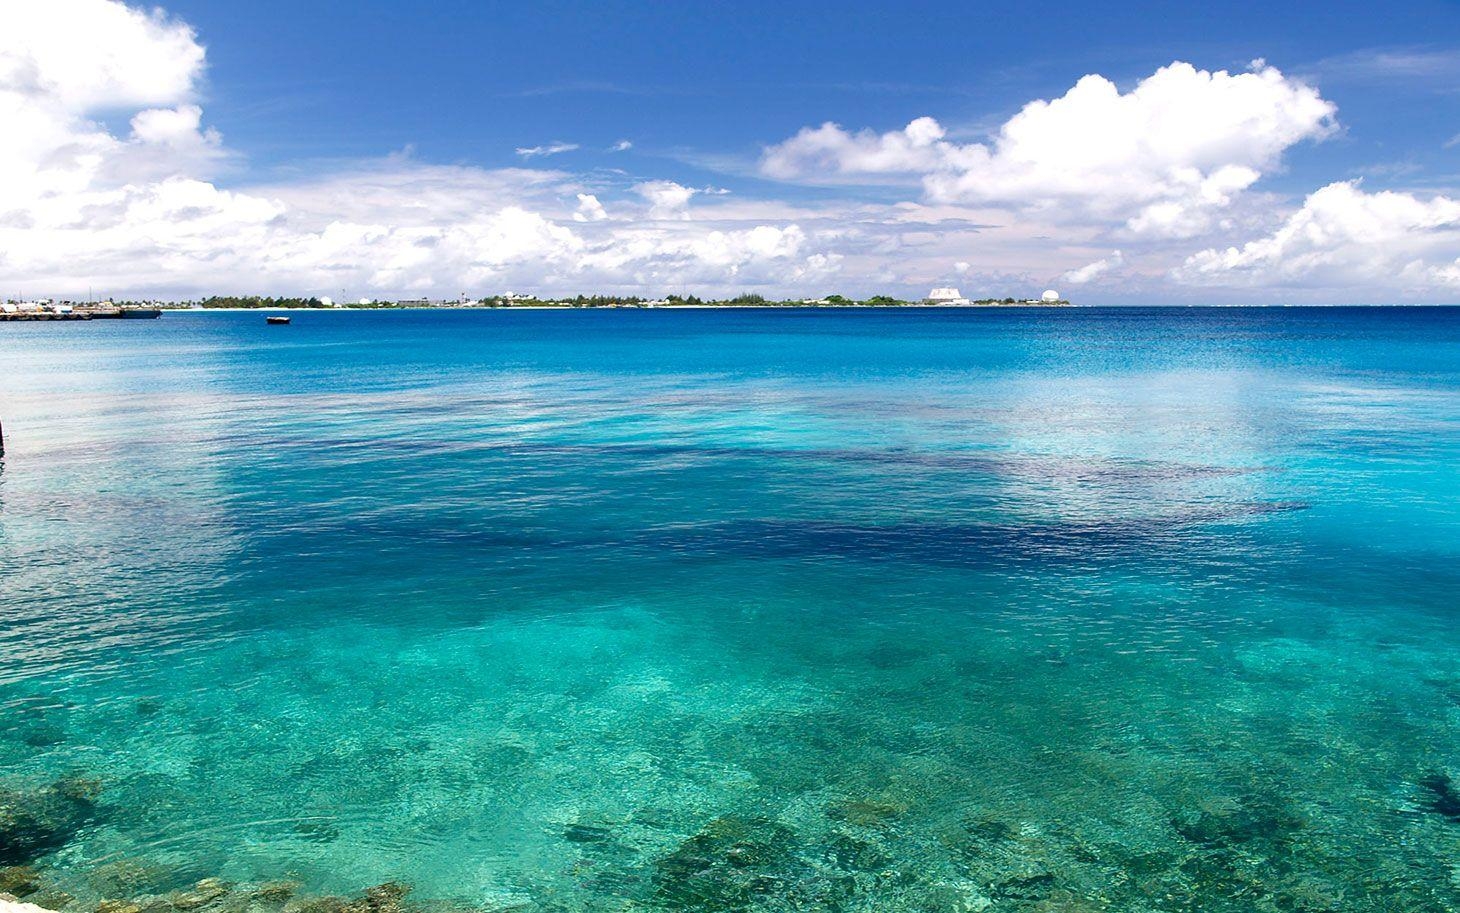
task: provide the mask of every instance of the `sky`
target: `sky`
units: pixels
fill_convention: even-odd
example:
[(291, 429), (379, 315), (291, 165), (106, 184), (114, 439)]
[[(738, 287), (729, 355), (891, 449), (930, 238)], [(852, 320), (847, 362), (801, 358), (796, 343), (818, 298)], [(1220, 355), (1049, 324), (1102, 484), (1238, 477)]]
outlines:
[(933, 286), (955, 286), (971, 297), (1037, 296), (1048, 287), (1085, 304), (1460, 303), (1460, 2), (1341, 3), (825, 2), (713, 4), (561, 0), (528, 3), (173, 0), (161, 8), (106, 0), (0, 0), (0, 297), (96, 296), (186, 298), (209, 294), (325, 295), (338, 299), (580, 293), (923, 297)]

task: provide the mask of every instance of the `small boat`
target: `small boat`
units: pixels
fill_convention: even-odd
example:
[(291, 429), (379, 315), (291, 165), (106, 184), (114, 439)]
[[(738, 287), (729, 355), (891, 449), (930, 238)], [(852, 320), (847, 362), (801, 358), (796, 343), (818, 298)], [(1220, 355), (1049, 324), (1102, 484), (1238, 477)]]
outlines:
[(291, 318), (288, 316), (266, 316), (266, 322), (271, 325), (286, 325), (291, 322)]

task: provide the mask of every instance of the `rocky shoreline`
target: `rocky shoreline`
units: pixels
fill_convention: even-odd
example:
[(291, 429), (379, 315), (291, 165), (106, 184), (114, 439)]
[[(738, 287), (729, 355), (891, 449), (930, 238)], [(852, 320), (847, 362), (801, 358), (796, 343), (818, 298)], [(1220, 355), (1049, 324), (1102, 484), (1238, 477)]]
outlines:
[[(251, 885), (242, 885), (209, 876), (186, 886), (163, 890), (176, 880), (166, 872), (139, 860), (119, 860), (104, 867), (106, 877), (97, 878), (98, 897), (81, 902), (63, 887), (54, 883), (40, 861), (59, 850), (102, 816), (97, 803), (102, 787), (98, 781), (71, 775), (41, 787), (21, 788), (0, 786), (0, 913), (54, 913), (59, 910), (90, 909), (97, 913), (405, 913), (423, 908), (403, 901), (411, 888), (397, 882), (387, 882), (366, 889), (355, 897), (302, 893), (299, 881), (280, 880)], [(439, 913), (465, 908), (429, 905)]]

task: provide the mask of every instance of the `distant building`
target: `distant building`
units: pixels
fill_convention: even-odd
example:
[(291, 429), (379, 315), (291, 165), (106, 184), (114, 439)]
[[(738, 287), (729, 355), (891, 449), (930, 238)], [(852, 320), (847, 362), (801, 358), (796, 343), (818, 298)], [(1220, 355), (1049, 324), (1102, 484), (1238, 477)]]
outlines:
[(398, 300), (395, 304), (399, 307), (428, 307), (432, 304), (429, 299), (422, 298), (420, 299), (412, 299)]
[(1045, 303), (1054, 303), (1061, 300), (1060, 294), (1054, 290), (1045, 290), (1041, 297), (1041, 301)]
[(959, 289), (950, 287), (932, 289), (927, 299), (927, 303), (935, 305), (959, 306), (971, 304), (969, 300), (962, 295)]

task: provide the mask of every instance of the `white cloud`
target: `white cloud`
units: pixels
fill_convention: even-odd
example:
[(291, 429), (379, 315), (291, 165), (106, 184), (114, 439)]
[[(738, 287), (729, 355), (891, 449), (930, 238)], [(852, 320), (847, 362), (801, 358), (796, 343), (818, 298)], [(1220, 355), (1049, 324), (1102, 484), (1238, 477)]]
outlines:
[(1460, 201), (1440, 195), (1425, 199), (1403, 192), (1365, 193), (1357, 182), (1339, 182), (1316, 190), (1273, 234), (1225, 249), (1210, 248), (1190, 256), (1172, 275), (1179, 281), (1197, 284), (1296, 286), (1322, 288), (1402, 289), (1413, 292), (1460, 289)]
[(555, 155), (577, 150), (581, 147), (575, 143), (556, 142), (548, 144), (528, 147), (519, 147), (515, 150), (517, 155), (526, 158)]
[[(611, 221), (601, 200), (564, 172), (524, 168), (491, 170), (417, 163), (406, 154), (276, 186), (233, 192), (210, 181), (230, 155), (195, 101), (205, 53), (190, 28), (157, 12), (145, 13), (112, 0), (52, 0), (46, 3), (0, 3), (0, 120), (8, 130), (0, 149), (0, 283), (65, 294), (92, 285), (117, 293), (195, 294), (213, 291), (422, 292), (468, 288), (592, 288), (692, 281), (720, 289), (748, 283), (783, 283), (835, 269), (840, 260), (793, 222), (692, 217), (686, 204), (699, 191), (667, 181), (648, 181), (630, 189), (649, 205), (625, 207), (623, 218)], [(94, 118), (126, 114), (130, 132), (116, 136)], [(527, 158), (570, 151), (575, 144), (557, 143), (519, 150)]]
[[(166, 18), (161, 12), (146, 13), (104, 0), (54, 0), (44, 3), (0, 3), (0, 121), (6, 132), (0, 147), (0, 216), (29, 204), (85, 189), (100, 181), (121, 182), (138, 178), (157, 178), (196, 171), (218, 157), (219, 138), (215, 132), (199, 130), (200, 111), (189, 103), (203, 68), (204, 51), (189, 27)], [(96, 112), (135, 109), (130, 138), (118, 139), (90, 119)]]
[[(141, 142), (165, 144), (175, 146), (195, 143), (200, 139), (199, 129), (201, 120), (201, 109), (195, 105), (186, 105), (168, 109), (150, 109), (140, 112), (131, 119), (132, 136)], [(200, 138), (206, 142), (215, 145), (221, 140), (215, 130)]]
[(633, 143), (627, 139), (623, 139), (613, 144), (608, 150), (612, 152), (617, 152), (628, 151), (633, 147)]
[(989, 144), (947, 142), (945, 129), (931, 117), (918, 118), (900, 131), (850, 133), (833, 123), (805, 129), (787, 141), (765, 149), (761, 168), (766, 175), (785, 180), (834, 181), (868, 175), (913, 175), (920, 178), (929, 203), (992, 204), (1068, 218), (1121, 222), (1131, 234), (1186, 238), (1207, 228), (1213, 216), (1264, 174), (1279, 167), (1282, 153), (1300, 140), (1324, 138), (1335, 130), (1335, 107), (1312, 88), (1259, 61), (1249, 73), (1208, 72), (1180, 62), (1163, 67), (1124, 94), (1112, 81), (1097, 75), (1084, 76), (1061, 98), (1031, 102), (1002, 126)]
[(621, 229), (612, 241), (581, 257), (582, 268), (617, 284), (652, 288), (683, 283), (701, 284), (729, 288), (738, 285), (781, 285), (824, 278), (834, 274), (842, 259), (838, 255), (812, 251), (807, 232), (797, 225), (779, 226), (762, 225), (746, 229), (705, 231), (687, 224), (673, 229)]
[(1124, 259), (1121, 251), (1115, 250), (1107, 257), (1097, 260), (1063, 274), (1064, 281), (1077, 285), (1082, 285), (1088, 283), (1101, 276), (1119, 268), (1123, 264)]
[(99, 109), (169, 105), (190, 97), (205, 58), (190, 26), (170, 20), (160, 11), (147, 12), (104, 0), (47, 0), (43, 3), (8, 2), (0, 6), (0, 84), (7, 93), (46, 98), (64, 111), (75, 114)]
[(852, 135), (835, 123), (828, 122), (817, 128), (804, 128), (794, 137), (765, 151), (761, 165), (762, 172), (773, 178), (792, 180), (808, 177), (934, 172), (944, 168), (960, 147), (941, 142), (946, 132), (932, 117), (922, 117), (910, 122), (905, 129), (879, 135), (867, 129)]
[(656, 219), (688, 218), (688, 202), (699, 191), (668, 180), (657, 180), (637, 184), (633, 189), (650, 204), (649, 216)]
[[(90, 285), (115, 294), (308, 293), (354, 297), (503, 290), (733, 293), (750, 289), (799, 295), (832, 287), (851, 293), (913, 293), (946, 282), (950, 263), (970, 295), (1037, 294), (1056, 270), (1118, 246), (1123, 250), (1069, 272), (1066, 281), (1180, 292), (1172, 282), (1236, 288), (1266, 283), (1335, 287), (1460, 289), (1454, 200), (1366, 192), (1337, 184), (1315, 194), (1273, 234), (1229, 249), (1205, 239), (1176, 246), (1168, 237), (1209, 229), (1258, 237), (1274, 224), (1273, 198), (1246, 188), (1279, 165), (1284, 148), (1332, 130), (1332, 105), (1266, 65), (1235, 76), (1173, 64), (1123, 94), (1100, 77), (1088, 77), (1059, 100), (1029, 104), (986, 145), (952, 143), (939, 123), (924, 117), (891, 134), (850, 134), (833, 125), (805, 131), (765, 155), (766, 172), (794, 180), (922, 182), (923, 200), (891, 203), (825, 197), (800, 204), (599, 171), (588, 176), (542, 167), (488, 169), (420, 163), (407, 153), (239, 191), (226, 183), (246, 165), (208, 125), (197, 98), (205, 51), (186, 24), (107, 0), (0, 4), (0, 239), (0, 288), (38, 294), (74, 294)], [(567, 149), (560, 143), (523, 150), (525, 159)]]
[(594, 222), (606, 220), (610, 217), (603, 206), (596, 196), (592, 194), (578, 193), (577, 197), (579, 204), (573, 215), (574, 220), (580, 222)]

